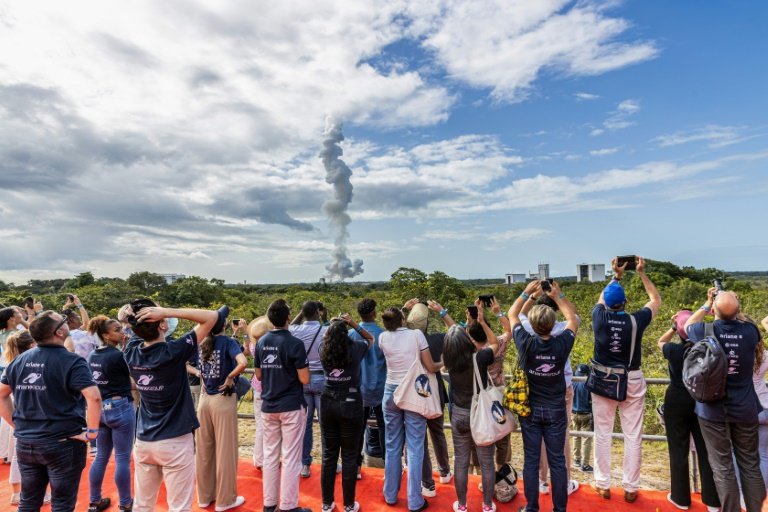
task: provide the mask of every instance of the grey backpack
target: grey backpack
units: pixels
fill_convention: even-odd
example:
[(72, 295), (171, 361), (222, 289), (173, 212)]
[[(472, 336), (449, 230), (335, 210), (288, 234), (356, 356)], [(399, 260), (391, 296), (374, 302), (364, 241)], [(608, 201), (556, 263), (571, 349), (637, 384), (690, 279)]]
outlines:
[(698, 402), (712, 402), (721, 400), (726, 397), (726, 383), (728, 372), (728, 359), (722, 347), (714, 335), (714, 327), (712, 323), (706, 323), (704, 339), (696, 342), (685, 352), (682, 377), (683, 383), (691, 396)]

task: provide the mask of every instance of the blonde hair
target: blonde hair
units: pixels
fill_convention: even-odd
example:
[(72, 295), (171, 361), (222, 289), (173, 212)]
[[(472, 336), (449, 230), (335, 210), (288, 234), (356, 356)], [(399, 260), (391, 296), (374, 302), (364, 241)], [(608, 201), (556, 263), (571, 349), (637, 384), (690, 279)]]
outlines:
[(3, 355), (7, 364), (9, 364), (22, 353), (28, 350), (34, 346), (35, 342), (31, 335), (28, 331), (19, 331), (7, 336), (5, 351)]
[(549, 335), (556, 322), (556, 312), (551, 307), (544, 305), (535, 305), (528, 314), (529, 321), (535, 333), (540, 336)]

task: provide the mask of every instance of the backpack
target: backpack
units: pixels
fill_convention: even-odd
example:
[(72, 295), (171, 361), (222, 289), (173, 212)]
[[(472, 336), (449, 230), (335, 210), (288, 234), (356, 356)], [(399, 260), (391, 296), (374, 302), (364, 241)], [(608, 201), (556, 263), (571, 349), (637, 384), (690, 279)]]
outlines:
[(704, 403), (718, 401), (724, 399), (726, 395), (726, 383), (728, 372), (728, 361), (724, 351), (714, 334), (714, 327), (712, 323), (706, 323), (704, 339), (696, 342), (686, 351), (684, 356), (682, 380), (689, 393), (696, 401)]

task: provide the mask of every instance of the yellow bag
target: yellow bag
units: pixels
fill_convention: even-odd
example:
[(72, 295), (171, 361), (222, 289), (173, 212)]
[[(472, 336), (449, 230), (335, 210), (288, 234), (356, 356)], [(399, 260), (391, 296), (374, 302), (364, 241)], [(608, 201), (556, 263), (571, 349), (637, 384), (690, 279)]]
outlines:
[(512, 372), (512, 376), (505, 388), (505, 398), (508, 409), (522, 418), (531, 415), (531, 410), (528, 397), (529, 391), (527, 377), (523, 368), (523, 363), (527, 350), (527, 344), (526, 349), (521, 356), (518, 357), (517, 366)]

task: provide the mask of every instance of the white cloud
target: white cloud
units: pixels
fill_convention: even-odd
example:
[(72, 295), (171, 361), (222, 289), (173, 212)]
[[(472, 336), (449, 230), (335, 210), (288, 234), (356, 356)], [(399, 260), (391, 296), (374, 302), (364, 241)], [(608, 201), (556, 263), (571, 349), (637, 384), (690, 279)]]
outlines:
[(628, 99), (620, 102), (614, 110), (610, 112), (608, 117), (602, 122), (602, 127), (591, 130), (590, 136), (598, 136), (603, 134), (607, 131), (615, 131), (627, 128), (635, 124), (631, 117), (638, 113), (641, 109), (640, 104), (637, 100)]
[(446, 230), (429, 231), (424, 234), (422, 238), (438, 240), (452, 240), (456, 241), (479, 240), (486, 240), (492, 243), (507, 242), (519, 242), (533, 240), (551, 234), (551, 231), (539, 228), (520, 228), (522, 229), (511, 230), (493, 233), (484, 229), (480, 229), (473, 231), (466, 231), (458, 230), (454, 231)]
[(619, 151), (620, 147), (613, 147), (609, 148), (603, 148), (595, 150), (591, 150), (589, 151), (590, 155), (595, 156), (604, 156), (608, 155), (613, 154)]
[(575, 98), (579, 101), (589, 101), (599, 99), (600, 96), (596, 94), (589, 93), (583, 92), (579, 92), (574, 94)]
[(738, 143), (753, 137), (744, 134), (745, 129), (741, 127), (713, 125), (706, 125), (708, 126), (685, 132), (677, 132), (667, 135), (661, 135), (651, 140), (656, 143), (661, 147), (667, 147), (696, 142), (704, 142), (710, 148), (719, 148)]

